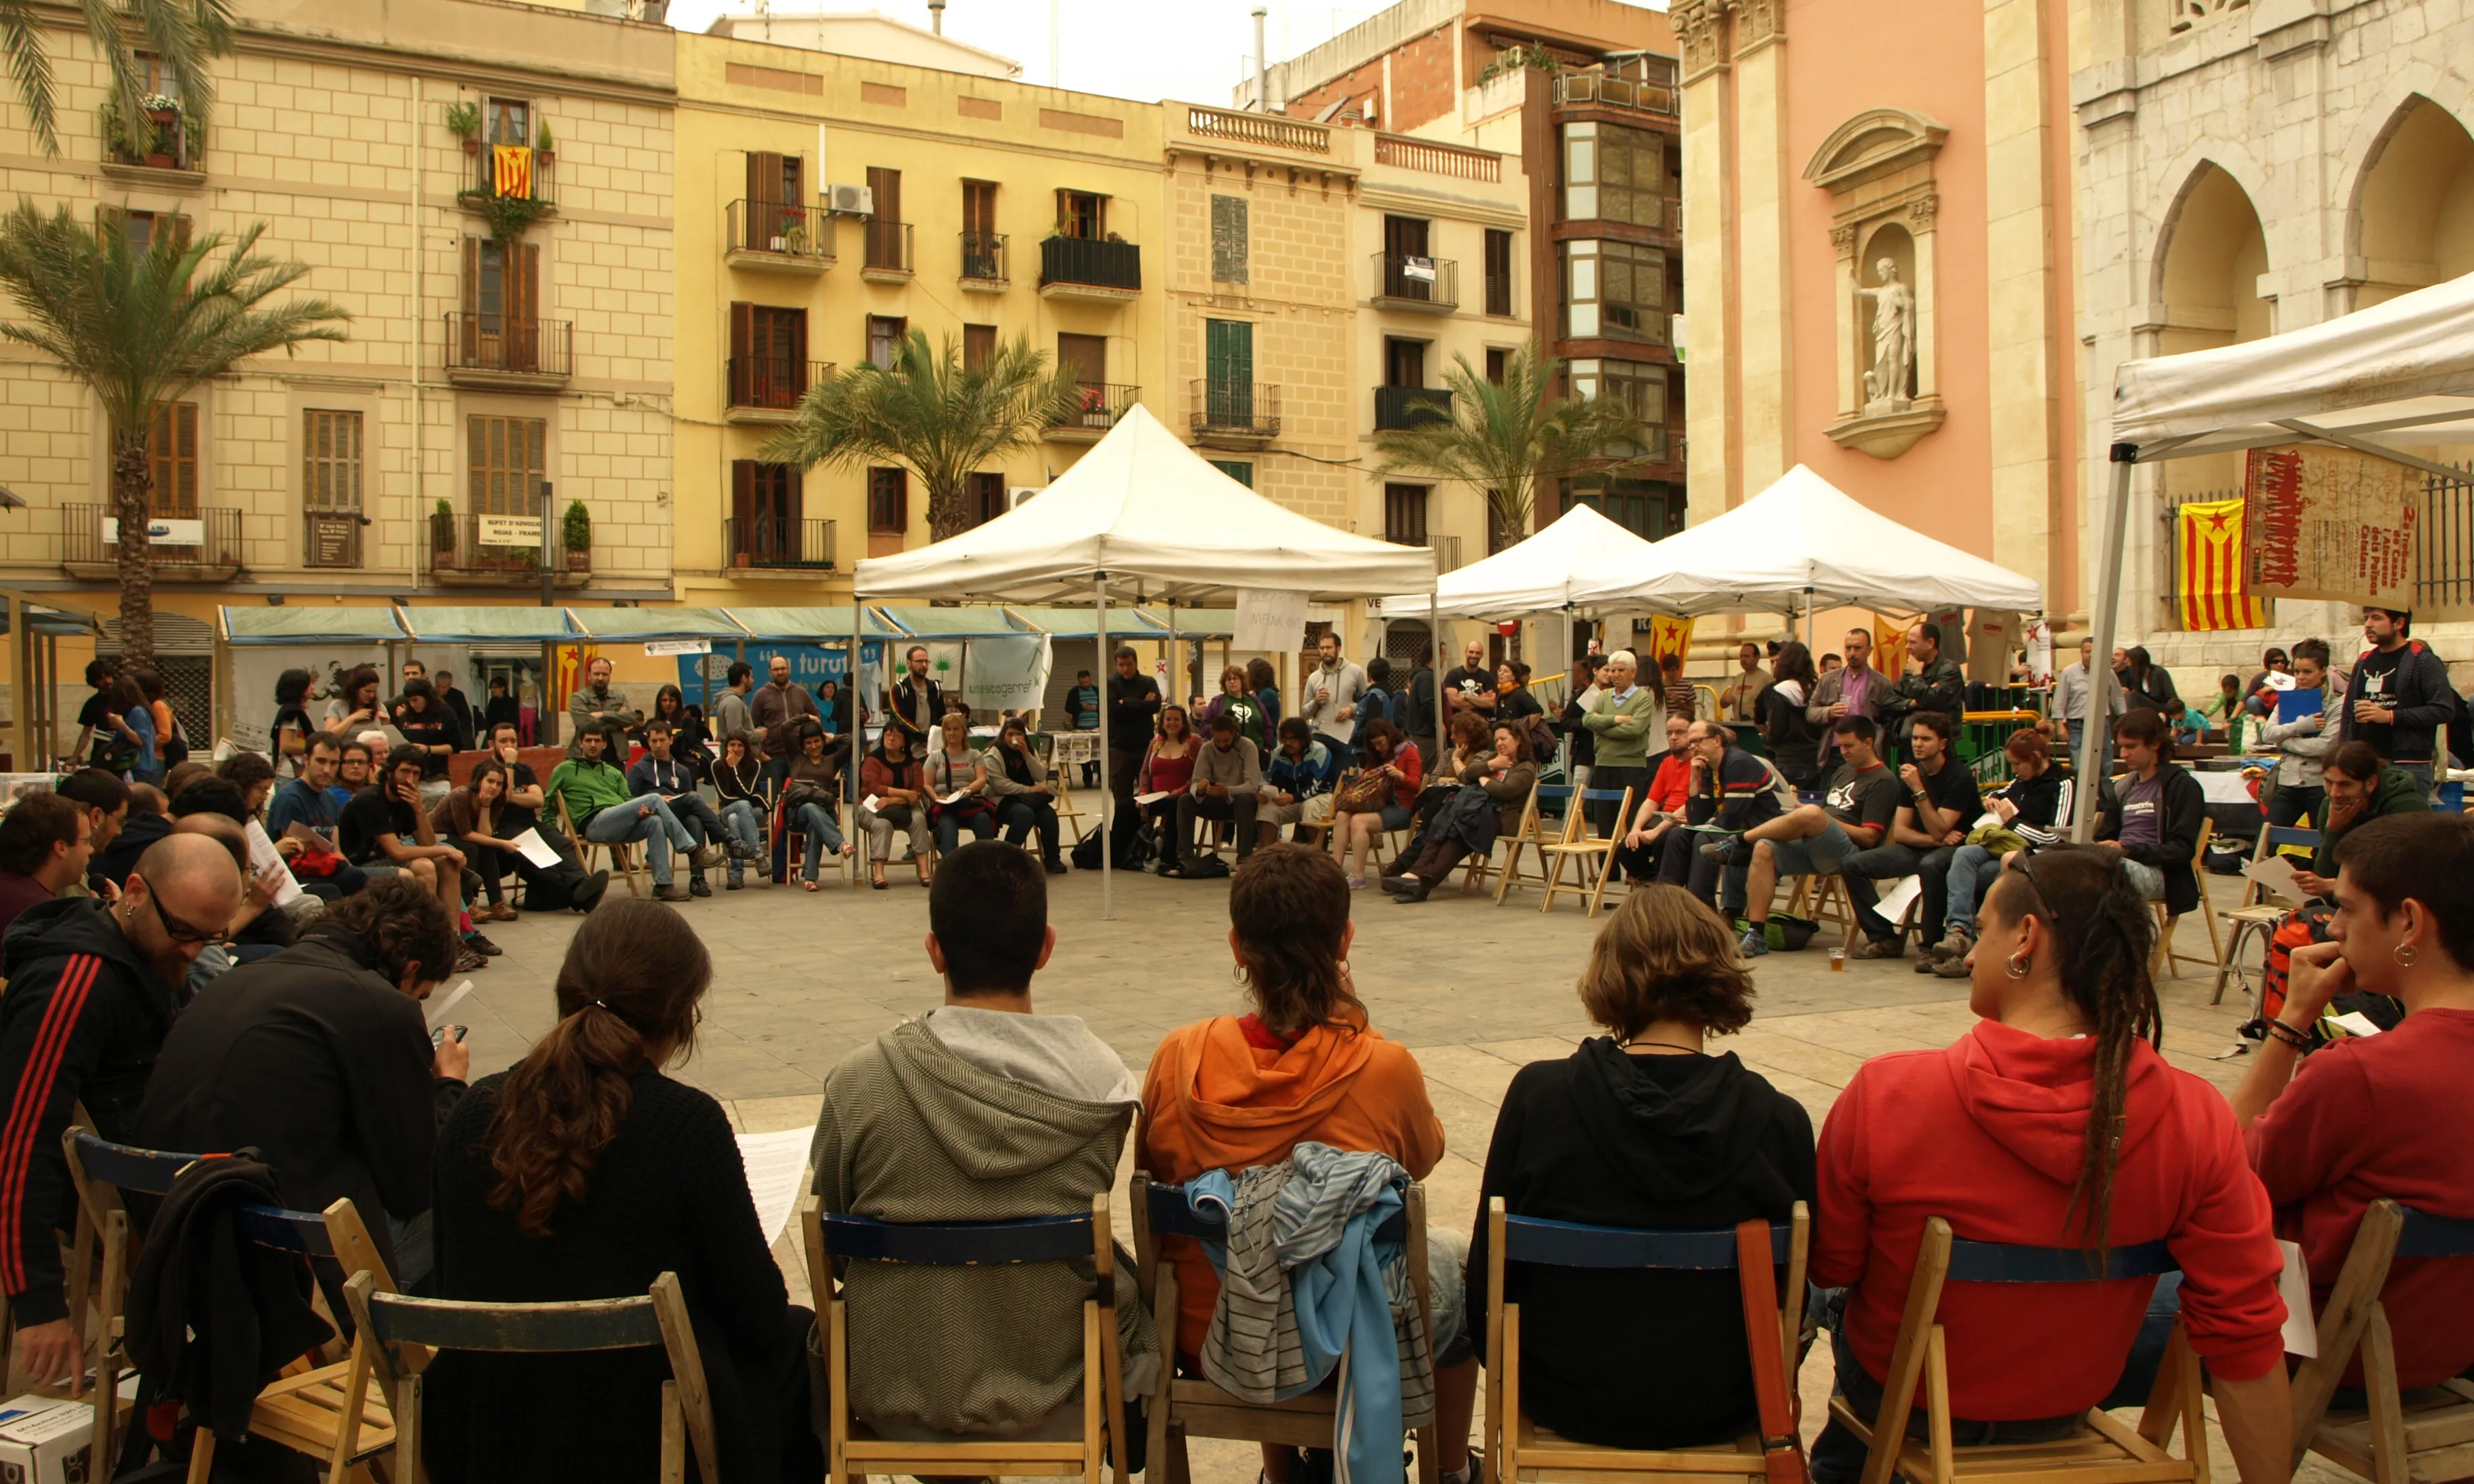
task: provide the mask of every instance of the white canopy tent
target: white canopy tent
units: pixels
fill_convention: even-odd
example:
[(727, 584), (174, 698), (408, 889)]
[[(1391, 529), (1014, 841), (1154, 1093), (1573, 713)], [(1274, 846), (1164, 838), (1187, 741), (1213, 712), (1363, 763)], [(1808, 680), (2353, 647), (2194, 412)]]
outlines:
[[(1043, 604), (1087, 597), (1094, 605), (1100, 649), (1106, 653), (1111, 588), (1134, 598), (1188, 605), (1231, 602), (1243, 589), (1303, 590), (1312, 601), (1342, 601), (1393, 593), (1432, 593), (1435, 583), (1433, 552), (1345, 533), (1278, 505), (1215, 469), (1137, 403), (1100, 443), (1036, 497), (982, 525), (915, 551), (861, 561), (856, 568), (854, 612), (864, 601), (902, 597)], [(1112, 846), (1106, 841), (1115, 805), (1110, 788), (1103, 805), (1104, 916), (1112, 912)], [(1103, 755), (1108, 748), (1108, 707), (1102, 706)], [(1130, 633), (1152, 637), (1138, 620), (1126, 624)]]
[(1579, 587), (1572, 598), (1581, 606), (1642, 609), (1683, 616), (1731, 612), (1810, 612), (1815, 605), (1848, 604), (1895, 610), (1960, 606), (2032, 613), (2043, 610), (2042, 584), (1901, 524), (1870, 509), (1800, 463), (1767, 489), (1722, 515), (1649, 546), (1646, 558), (1615, 577)]
[[(2113, 647), (2134, 464), (2313, 441), (2356, 450), (2458, 480), (2463, 474), (2400, 448), (2474, 442), (2474, 275), (2466, 275), (2316, 326), (2232, 346), (2127, 362), (2117, 371), (2112, 426), (2110, 509), (2103, 513), (2091, 637), (2099, 655)], [(2096, 776), (2105, 742), (2100, 729), (2089, 728), (2078, 762), (2082, 776)], [(2096, 791), (2080, 790), (2074, 828), (2077, 839), (2093, 832)], [(2102, 665), (2091, 678), (2090, 715), (2104, 716), (2111, 674)]]
[(1383, 598), (1377, 612), (1385, 619), (1446, 617), (1487, 620), (1506, 620), (1569, 612), (1578, 605), (1574, 596), (1585, 588), (1620, 582), (1652, 559), (1653, 544), (1609, 520), (1593, 507), (1576, 504), (1555, 523), (1508, 549), (1437, 577), (1432, 595), (1409, 594)]

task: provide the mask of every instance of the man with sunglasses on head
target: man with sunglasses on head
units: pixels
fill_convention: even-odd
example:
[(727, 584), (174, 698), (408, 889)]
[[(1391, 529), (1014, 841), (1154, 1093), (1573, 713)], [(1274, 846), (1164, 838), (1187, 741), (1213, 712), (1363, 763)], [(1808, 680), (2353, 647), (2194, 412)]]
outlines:
[(126, 878), (116, 902), (66, 897), (26, 908), (0, 942), (0, 971), (10, 989), (0, 1001), (0, 1097), (9, 1110), (0, 1128), (0, 1280), (16, 1328), (12, 1363), (28, 1377), (47, 1385), (82, 1372), (81, 1337), (64, 1298), (59, 1233), (70, 1227), (75, 1207), (61, 1139), (74, 1107), (83, 1104), (101, 1138), (129, 1139), (155, 1059), (174, 1019), (177, 995), (202, 947), (218, 937), (241, 907), (245, 884), (231, 855), (214, 839), (177, 834), (149, 846)]

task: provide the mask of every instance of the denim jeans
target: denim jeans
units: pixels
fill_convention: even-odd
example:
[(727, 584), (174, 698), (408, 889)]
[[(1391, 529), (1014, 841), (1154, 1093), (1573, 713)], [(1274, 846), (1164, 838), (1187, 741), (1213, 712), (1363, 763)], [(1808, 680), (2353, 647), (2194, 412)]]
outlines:
[(1946, 919), (1949, 932), (1975, 937), (1975, 918), (1980, 893), (1988, 891), (2002, 868), (2000, 857), (1984, 847), (1967, 843), (1958, 847), (1953, 860), (1947, 884)]
[(691, 851), (695, 842), (663, 798), (657, 794), (646, 794), (596, 811), (584, 825), (585, 839), (595, 843), (610, 844), (641, 839), (646, 842), (646, 857), (656, 887), (668, 887), (672, 881), (670, 850)]
[(805, 852), (802, 872), (803, 880), (812, 882), (817, 880), (822, 855), (829, 850), (838, 856), (844, 842), (835, 814), (822, 805), (811, 802), (800, 805), (791, 823), (804, 837)]
[(1053, 862), (1059, 858), (1059, 822), (1053, 800), (1014, 796), (1002, 800), (999, 817), (1008, 842), (1018, 844), (1036, 832), (1043, 860)]
[(726, 801), (721, 812), (722, 822), (730, 837), (740, 842), (752, 855), (762, 849), (762, 825), (756, 806), (751, 800), (740, 798)]
[[(667, 798), (671, 811), (698, 846), (726, 839), (724, 824), (710, 803), (698, 793), (690, 792)], [(699, 881), (705, 878), (704, 867), (691, 863), (691, 881)]]
[(986, 810), (977, 810), (966, 813), (958, 808), (939, 809), (934, 821), (934, 836), (939, 853), (950, 854), (958, 847), (960, 833), (966, 822), (975, 839), (988, 839), (995, 834), (996, 822), (994, 814)]

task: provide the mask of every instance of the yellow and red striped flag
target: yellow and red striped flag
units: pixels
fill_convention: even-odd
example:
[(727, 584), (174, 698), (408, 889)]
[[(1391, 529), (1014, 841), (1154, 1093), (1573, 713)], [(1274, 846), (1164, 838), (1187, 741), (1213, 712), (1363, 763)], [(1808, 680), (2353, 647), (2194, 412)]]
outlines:
[(2268, 624), (2265, 601), (2246, 593), (2244, 532), (2244, 499), (2180, 504), (2178, 508), (2178, 560), (2183, 628), (2190, 631), (2258, 628)]
[(527, 146), (499, 144), (493, 146), (492, 159), (494, 194), (502, 198), (530, 199), (533, 195), (533, 151)]

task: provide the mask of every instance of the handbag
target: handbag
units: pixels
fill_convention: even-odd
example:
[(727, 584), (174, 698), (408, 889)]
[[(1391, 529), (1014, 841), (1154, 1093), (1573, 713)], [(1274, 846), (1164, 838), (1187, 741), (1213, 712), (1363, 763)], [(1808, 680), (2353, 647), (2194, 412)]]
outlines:
[(1378, 773), (1353, 768), (1345, 773), (1334, 794), (1334, 809), (1336, 813), (1366, 813), (1379, 810), (1391, 781)]

